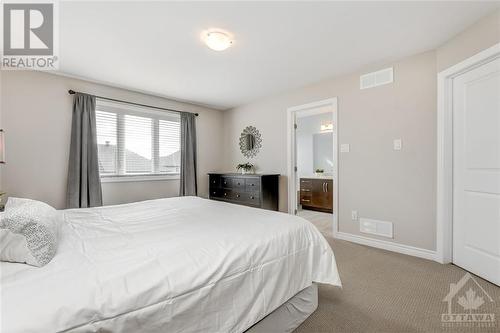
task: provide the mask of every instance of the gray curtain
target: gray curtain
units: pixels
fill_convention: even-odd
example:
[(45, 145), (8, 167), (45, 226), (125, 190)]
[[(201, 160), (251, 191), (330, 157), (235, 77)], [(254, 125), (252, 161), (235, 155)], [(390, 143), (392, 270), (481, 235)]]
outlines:
[(197, 184), (196, 165), (197, 161), (196, 152), (196, 133), (195, 116), (193, 113), (181, 112), (181, 159), (180, 182), (180, 196), (197, 196)]
[(74, 97), (72, 120), (71, 141), (69, 163), (67, 191), (67, 208), (80, 208), (102, 206), (102, 193), (99, 172), (96, 129), (96, 117), (95, 113), (96, 101), (95, 97), (87, 94), (76, 93)]

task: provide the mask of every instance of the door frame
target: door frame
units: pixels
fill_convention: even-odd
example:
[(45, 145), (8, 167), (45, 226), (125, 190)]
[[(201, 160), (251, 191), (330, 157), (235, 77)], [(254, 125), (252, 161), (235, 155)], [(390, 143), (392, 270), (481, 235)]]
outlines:
[(453, 262), (453, 107), (452, 103), (453, 97), (453, 79), (458, 76), (493, 60), (500, 58), (500, 43), (490, 47), (463, 61), (438, 73), (437, 80), (438, 95), (437, 116), (437, 189), (436, 234), (436, 261), (444, 264)]
[(288, 213), (294, 215), (297, 204), (297, 190), (295, 165), (296, 163), (296, 148), (295, 126), (294, 117), (298, 111), (304, 111), (321, 107), (330, 106), (332, 107), (332, 116), (334, 125), (333, 138), (333, 157), (335, 161), (333, 173), (333, 194), (334, 198), (332, 219), (333, 235), (335, 236), (338, 231), (338, 219), (339, 201), (338, 190), (339, 186), (338, 169), (339, 164), (338, 143), (339, 124), (338, 123), (338, 108), (337, 97), (330, 98), (309, 103), (291, 107), (287, 109), (287, 167), (288, 189)]

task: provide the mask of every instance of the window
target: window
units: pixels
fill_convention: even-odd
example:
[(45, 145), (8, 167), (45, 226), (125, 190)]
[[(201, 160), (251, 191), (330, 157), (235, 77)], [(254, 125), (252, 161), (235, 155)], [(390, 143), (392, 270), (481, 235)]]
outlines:
[(130, 179), (134, 176), (152, 176), (150, 178), (163, 179), (157, 176), (178, 175), (180, 171), (180, 118), (179, 113), (159, 111), (144, 107), (139, 107), (128, 104), (97, 99), (96, 112), (96, 120), (99, 166), (100, 174), (103, 179)]

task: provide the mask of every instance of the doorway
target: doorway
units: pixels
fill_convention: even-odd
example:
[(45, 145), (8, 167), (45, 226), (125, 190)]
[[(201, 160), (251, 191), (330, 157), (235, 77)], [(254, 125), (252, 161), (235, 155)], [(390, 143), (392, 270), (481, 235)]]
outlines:
[(500, 93), (500, 44), (499, 44), (439, 74), (439, 111), (438, 134), (439, 140), (438, 153), (438, 233), (437, 253), (443, 263), (451, 262), (500, 286)]
[(307, 104), (292, 107), (288, 109), (288, 210), (290, 214), (296, 214), (302, 216), (312, 222), (322, 231), (333, 236), (337, 230), (338, 202), (338, 157), (337, 140), (338, 134), (337, 111), (337, 98), (332, 98)]

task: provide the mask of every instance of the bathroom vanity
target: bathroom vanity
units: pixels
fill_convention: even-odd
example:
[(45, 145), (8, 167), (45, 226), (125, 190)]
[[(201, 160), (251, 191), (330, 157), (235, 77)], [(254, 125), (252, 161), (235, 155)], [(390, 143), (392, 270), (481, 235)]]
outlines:
[(300, 203), (303, 209), (315, 210), (324, 212), (333, 213), (333, 179), (326, 177), (318, 177), (316, 178), (300, 178)]

